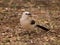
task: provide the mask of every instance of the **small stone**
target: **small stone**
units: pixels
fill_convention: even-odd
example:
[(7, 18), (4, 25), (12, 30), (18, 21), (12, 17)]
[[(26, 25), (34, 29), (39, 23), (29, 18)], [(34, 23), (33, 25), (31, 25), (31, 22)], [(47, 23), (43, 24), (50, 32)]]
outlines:
[(2, 35), (5, 35), (5, 33), (2, 33)]
[(45, 40), (48, 41), (48, 37), (44, 37)]
[(46, 21), (44, 21), (45, 24), (46, 22), (46, 24), (50, 22)]
[(32, 43), (33, 43), (32, 39), (31, 42)]

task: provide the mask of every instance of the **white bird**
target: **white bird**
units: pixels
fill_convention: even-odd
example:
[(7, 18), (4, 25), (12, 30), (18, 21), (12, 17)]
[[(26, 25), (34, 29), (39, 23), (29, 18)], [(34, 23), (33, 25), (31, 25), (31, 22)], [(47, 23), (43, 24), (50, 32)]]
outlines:
[(42, 26), (41, 26), (38, 24), (36, 24), (35, 20), (32, 19), (32, 14), (30, 12), (26, 11), (25, 13), (24, 11), (20, 19), (20, 23), (23, 28), (27, 30), (35, 30), (36, 27), (37, 29), (37, 27), (42, 29), (46, 31), (50, 30), (46, 28)]

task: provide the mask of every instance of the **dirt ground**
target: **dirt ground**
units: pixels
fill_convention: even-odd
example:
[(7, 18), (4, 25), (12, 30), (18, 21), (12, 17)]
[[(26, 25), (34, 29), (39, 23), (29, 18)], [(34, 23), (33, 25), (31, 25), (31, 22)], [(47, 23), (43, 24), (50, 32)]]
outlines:
[[(60, 0), (0, 0), (0, 45), (60, 45)], [(35, 15), (38, 17), (32, 17), (36, 19), (36, 20), (39, 24), (44, 26), (50, 29), (48, 32), (45, 31), (41, 29), (39, 29), (31, 31), (31, 33), (28, 32), (30, 31), (27, 31), (21, 27), (20, 23), (20, 19), (23, 11), (24, 12), (25, 11), (29, 11), (33, 14), (31, 15)]]

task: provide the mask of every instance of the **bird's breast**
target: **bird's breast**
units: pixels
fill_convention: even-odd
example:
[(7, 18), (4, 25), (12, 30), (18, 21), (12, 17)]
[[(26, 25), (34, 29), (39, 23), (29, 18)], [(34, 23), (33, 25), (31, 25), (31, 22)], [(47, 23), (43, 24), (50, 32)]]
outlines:
[(30, 24), (30, 20), (20, 20), (21, 25), (24, 29), (28, 30), (32, 30), (33, 26)]

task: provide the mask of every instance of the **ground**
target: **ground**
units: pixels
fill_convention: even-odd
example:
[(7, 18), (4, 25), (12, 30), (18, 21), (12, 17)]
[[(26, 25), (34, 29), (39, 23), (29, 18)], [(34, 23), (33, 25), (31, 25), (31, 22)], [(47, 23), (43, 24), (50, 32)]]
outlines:
[[(60, 45), (60, 0), (0, 0), (0, 45)], [(36, 22), (37, 20), (39, 24), (44, 26), (50, 29), (48, 32), (44, 31), (41, 29), (33, 30), (30, 34), (29, 31), (27, 31), (21, 27), (20, 23), (20, 19), (23, 11), (24, 12), (25, 11), (29, 11), (33, 14), (31, 15), (36, 15), (36, 17), (32, 17), (36, 19)]]

